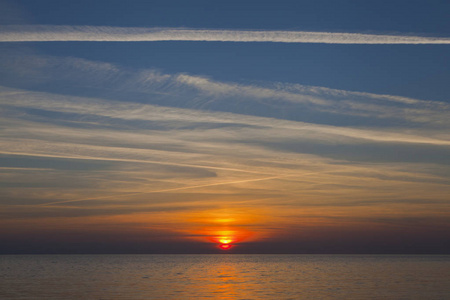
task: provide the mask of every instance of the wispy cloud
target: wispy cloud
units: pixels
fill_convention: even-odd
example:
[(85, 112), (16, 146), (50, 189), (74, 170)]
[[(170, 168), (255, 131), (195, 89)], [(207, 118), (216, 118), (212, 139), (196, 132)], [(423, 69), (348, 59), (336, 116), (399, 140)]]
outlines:
[[(130, 70), (117, 65), (74, 58), (60, 58), (37, 56), (22, 56), (16, 60), (2, 57), (3, 71), (16, 78), (10, 87), (0, 87), (0, 204), (8, 218), (16, 218), (19, 225), (31, 211), (33, 218), (76, 217), (114, 217), (127, 222), (135, 221), (137, 212), (142, 212), (142, 224), (161, 224), (173, 222), (168, 228), (184, 228), (176, 211), (184, 206), (183, 214), (208, 207), (231, 207), (252, 212), (264, 206), (271, 212), (264, 217), (275, 215), (302, 218), (302, 222), (331, 222), (335, 219), (395, 214), (410, 215), (420, 210), (421, 214), (437, 215), (442, 212), (448, 191), (448, 170), (441, 162), (448, 158), (449, 137), (448, 104), (395, 96), (353, 92), (294, 84), (225, 82), (190, 74), (169, 74), (150, 69)], [(355, 122), (323, 122), (341, 115), (347, 120), (354, 118)], [(61, 86), (76, 86), (76, 93), (57, 88)], [(85, 91), (94, 86), (94, 93), (75, 96), (80, 90)], [(303, 120), (314, 115), (321, 116), (315, 119)], [(411, 152), (413, 159), (404, 159)], [(412, 202), (416, 208), (410, 212)], [(38, 78), (41, 82), (29, 81)]]
[(271, 31), (249, 30), (222, 30), (200, 29), (170, 28), (142, 28), (78, 26), (52, 26), (48, 25), (30, 26), (11, 26), (0, 26), (0, 42), (69, 41), (104, 41), (127, 42), (154, 41), (209, 41), (232, 42), (266, 42), (289, 43), (316, 43), (339, 44), (450, 44), (450, 38), (442, 37), (435, 37), (400, 35), (385, 35), (354, 33), (317, 32), (299, 31)]
[[(47, 90), (60, 86), (76, 85), (85, 87), (84, 90), (95, 91), (94, 96), (113, 98), (127, 103), (127, 108), (132, 108), (131, 102), (143, 102), (165, 107), (167, 113), (171, 107), (189, 109), (227, 112), (295, 121), (308, 121), (318, 123), (324, 122), (330, 125), (348, 124), (352, 117), (358, 124), (362, 118), (369, 119), (372, 126), (403, 126), (408, 123), (415, 123), (421, 127), (448, 128), (450, 124), (447, 114), (450, 108), (447, 103), (409, 98), (392, 95), (382, 95), (284, 83), (268, 83), (250, 84), (218, 81), (211, 78), (196, 75), (179, 73), (169, 74), (150, 69), (140, 70), (129, 70), (113, 64), (96, 62), (75, 58), (60, 58), (40, 56), (21, 56), (19, 60), (12, 55), (0, 58), (0, 74), (16, 78), (13, 84), (26, 89), (41, 84), (45, 85)], [(50, 92), (62, 93), (66, 91), (54, 90)], [(68, 109), (73, 104), (66, 100)], [(60, 84), (48, 84), (55, 81)], [(125, 104), (114, 103), (121, 106)]]
[[(103, 99), (67, 96), (55, 94), (3, 88), (0, 99), (0, 106), (4, 111), (0, 126), (3, 130), (0, 142), (0, 154), (8, 156), (19, 156), (34, 159), (74, 161), (75, 165), (82, 161), (109, 163), (116, 171), (106, 171), (104, 176), (87, 170), (82, 177), (103, 187), (107, 186), (112, 194), (95, 192), (89, 190), (72, 194), (63, 193), (39, 198), (38, 203), (74, 203), (84, 199), (104, 199), (111, 201), (138, 199), (150, 194), (213, 190), (219, 194), (227, 190), (235, 190), (243, 193), (249, 189), (259, 197), (281, 192), (284, 185), (289, 187), (290, 193), (312, 194), (319, 193), (321, 198), (328, 198), (325, 191), (331, 189), (334, 197), (350, 197), (347, 190), (370, 189), (374, 182), (384, 182), (388, 179), (398, 186), (417, 181), (442, 184), (444, 179), (437, 174), (436, 165), (416, 175), (418, 163), (408, 166), (399, 162), (391, 169), (385, 169), (385, 165), (372, 162), (365, 166), (360, 162), (355, 165), (342, 156), (346, 149), (335, 151), (336, 160), (320, 156), (322, 149), (335, 145), (355, 147), (369, 143), (367, 156), (371, 157), (371, 147), (375, 146), (382, 152), (390, 149), (391, 145), (405, 144), (406, 149), (424, 146), (437, 148), (448, 147), (448, 139), (431, 137), (440, 133), (431, 131), (422, 135), (394, 129), (364, 129), (324, 125), (247, 115), (160, 106)], [(35, 182), (35, 176), (24, 174), (22, 170), (8, 169), (9, 173), (17, 174), (7, 180), (20, 180), (23, 187), (28, 181)], [(125, 169), (117, 170), (117, 166), (135, 166), (140, 171), (130, 172)], [(63, 177), (48, 170), (47, 174), (56, 181), (61, 181)], [(314, 155), (308, 154), (307, 148), (315, 146)], [(243, 192), (235, 185), (245, 185)], [(14, 193), (24, 193), (23, 189), (17, 190), (13, 189)], [(358, 177), (358, 183), (347, 184)], [(170, 169), (177, 168), (176, 176)], [(200, 169), (211, 173), (199, 173)], [(372, 191), (372, 199), (378, 192)], [(263, 179), (266, 185), (258, 184)]]
[[(140, 120), (161, 122), (168, 121), (180, 121), (194, 124), (200, 122), (222, 124), (234, 124), (242, 126), (254, 126), (267, 129), (281, 129), (298, 130), (310, 138), (314, 139), (314, 135), (308, 135), (310, 132), (318, 134), (317, 138), (330, 140), (337, 136), (381, 142), (413, 143), (439, 145), (450, 145), (450, 141), (444, 138), (434, 138), (430, 136), (431, 131), (422, 136), (395, 130), (387, 131), (383, 130), (333, 126), (271, 118), (253, 116), (231, 113), (202, 111), (190, 109), (161, 107), (149, 104), (127, 103), (118, 101), (89, 98), (64, 96), (37, 92), (32, 93), (13, 91), (7, 88), (4, 93), (0, 88), (0, 94), (4, 95), (0, 99), (0, 104), (18, 107), (40, 109), (56, 112), (94, 115), (125, 120)], [(30, 127), (31, 131), (36, 130)]]

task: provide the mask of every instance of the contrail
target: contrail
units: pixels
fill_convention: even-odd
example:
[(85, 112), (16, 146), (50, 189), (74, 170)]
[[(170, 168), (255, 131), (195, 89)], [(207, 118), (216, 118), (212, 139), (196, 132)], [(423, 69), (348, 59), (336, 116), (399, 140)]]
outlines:
[(175, 41), (189, 41), (254, 42), (299, 43), (353, 44), (450, 44), (450, 38), (444, 37), (435, 37), (400, 35), (388, 35), (352, 33), (294, 31), (237, 30), (168, 28), (144, 28), (122, 27), (92, 26), (64, 26), (42, 25), (31, 26), (25, 25), (6, 25), (0, 27), (0, 42), (40, 42), (63, 41), (130, 42)]
[(203, 165), (192, 164), (171, 162), (165, 161), (156, 161), (141, 159), (114, 158), (92, 156), (87, 156), (69, 155), (55, 154), (33, 153), (24, 152), (4, 151), (0, 150), (0, 154), (12, 155), (31, 156), (41, 157), (60, 158), (72, 159), (87, 160), (111, 161), (128, 162), (135, 162), (139, 163), (152, 164), (184, 167), (193, 168), (208, 169), (229, 171), (240, 172), (255, 174), (263, 175), (267, 175), (267, 173), (249, 170), (240, 169), (215, 166)]
[(223, 182), (191, 186), (187, 186), (176, 188), (165, 189), (145, 192), (137, 192), (118, 195), (111, 195), (81, 199), (61, 201), (45, 203), (37, 205), (35, 206), (50, 206), (56, 204), (62, 204), (67, 203), (80, 202), (94, 200), (100, 200), (112, 198), (131, 196), (144, 194), (159, 193), (175, 191), (182, 190), (199, 188), (215, 186), (224, 185), (252, 182), (269, 180), (283, 178), (283, 177), (294, 176), (292, 175), (280, 175), (278, 176), (274, 176), (262, 178), (242, 180), (236, 181)]

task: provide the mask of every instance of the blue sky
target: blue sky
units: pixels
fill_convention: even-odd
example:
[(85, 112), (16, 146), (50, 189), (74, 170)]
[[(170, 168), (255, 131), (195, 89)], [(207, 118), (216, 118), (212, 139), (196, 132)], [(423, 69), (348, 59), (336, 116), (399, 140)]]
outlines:
[[(278, 243), (286, 245), (275, 251), (319, 251), (314, 245), (333, 251), (424, 252), (445, 252), (440, 240), (448, 238), (449, 163), (450, 27), (450, 5), (445, 1), (77, 1), (22, 1), (1, 1), (0, 52), (1, 189), (4, 224), (0, 237), (12, 246), (2, 252), (15, 252), (31, 234), (48, 242), (47, 250), (71, 244), (71, 237), (85, 236), (85, 244), (108, 233), (128, 243), (131, 253), (139, 240), (152, 252), (164, 251), (170, 243), (186, 243), (180, 248), (201, 252), (213, 251), (202, 244), (227, 238), (237, 243), (236, 251), (253, 252), (252, 243)], [(338, 251), (335, 236), (342, 236)], [(391, 235), (402, 236), (403, 244)]]
[[(189, 72), (213, 77), (219, 80), (256, 80), (298, 83), (348, 90), (401, 95), (425, 99), (446, 101), (449, 93), (448, 81), (449, 59), (446, 45), (424, 45), (413, 47), (406, 45), (383, 45), (367, 47), (363, 45), (333, 45), (307, 44), (213, 43), (160, 42), (144, 43), (126, 43), (112, 46), (108, 43), (94, 46), (88, 43), (39, 43), (33, 45), (34, 49), (53, 55), (82, 57), (88, 59), (106, 61), (139, 68), (158, 68), (168, 72)], [(177, 27), (207, 29), (289, 30), (418, 35), (447, 37), (450, 32), (448, 21), (449, 4), (444, 1), (396, 1), (395, 4), (388, 1), (283, 1), (279, 2), (261, 1), (257, 5), (252, 1), (229, 1), (225, 3), (206, 1), (132, 1), (126, 4), (122, 1), (79, 1), (69, 4), (59, 1), (15, 1), (15, 7), (21, 17), (11, 18), (23, 24), (112, 26), (127, 27)]]

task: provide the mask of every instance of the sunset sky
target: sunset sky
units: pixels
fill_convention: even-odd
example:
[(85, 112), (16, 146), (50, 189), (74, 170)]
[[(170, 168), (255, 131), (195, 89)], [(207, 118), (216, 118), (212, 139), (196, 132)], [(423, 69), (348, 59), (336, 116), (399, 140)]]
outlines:
[(436, 0), (358, 1), (313, 0), (307, 1), (120, 1), (0, 0), (0, 253), (225, 253), (383, 253), (450, 253), (450, 3)]

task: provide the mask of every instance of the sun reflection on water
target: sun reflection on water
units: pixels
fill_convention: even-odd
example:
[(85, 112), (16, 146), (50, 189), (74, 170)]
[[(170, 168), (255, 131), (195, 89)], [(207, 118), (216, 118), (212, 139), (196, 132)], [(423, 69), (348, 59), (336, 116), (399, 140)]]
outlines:
[(210, 295), (213, 295), (213, 299), (235, 299), (239, 298), (256, 299), (256, 294), (247, 291), (253, 291), (255, 290), (245, 276), (242, 276), (237, 268), (237, 264), (232, 261), (225, 260), (220, 263), (214, 265), (214, 269), (209, 270), (209, 280), (205, 287)]

